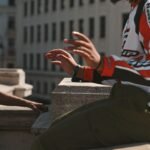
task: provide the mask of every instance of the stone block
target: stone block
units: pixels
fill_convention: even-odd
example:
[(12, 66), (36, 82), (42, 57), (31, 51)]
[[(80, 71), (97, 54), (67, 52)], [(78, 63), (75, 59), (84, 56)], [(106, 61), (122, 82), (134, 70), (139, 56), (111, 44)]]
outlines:
[(0, 117), (1, 119), (0, 124), (0, 128), (1, 132), (3, 130), (19, 130), (21, 129), (26, 130), (30, 130), (31, 127), (34, 122), (39, 114), (31, 109), (26, 107), (10, 106), (0, 105)]
[(111, 86), (104, 85), (93, 83), (85, 82), (79, 83), (81, 82), (71, 82), (71, 79), (69, 78), (64, 78), (60, 83), (55, 89), (52, 93), (52, 101), (51, 99), (52, 105), (52, 114), (54, 118), (54, 119), (58, 117), (63, 114), (73, 110), (83, 105), (99, 100), (107, 98), (109, 96), (111, 88)]
[(32, 92), (33, 86), (25, 83), (25, 74), (23, 70), (21, 69), (0, 69), (0, 89), (1, 89), (0, 91), (8, 94), (12, 94), (17, 96), (20, 97), (26, 97), (32, 94)]
[(28, 84), (23, 84), (21, 85), (15, 86), (13, 94), (19, 97), (26, 97), (32, 94), (32, 92), (33, 86)]
[(17, 85), (24, 84), (25, 82), (25, 74), (23, 70), (21, 69), (9, 69), (1, 68), (0, 71), (0, 83), (6, 85)]

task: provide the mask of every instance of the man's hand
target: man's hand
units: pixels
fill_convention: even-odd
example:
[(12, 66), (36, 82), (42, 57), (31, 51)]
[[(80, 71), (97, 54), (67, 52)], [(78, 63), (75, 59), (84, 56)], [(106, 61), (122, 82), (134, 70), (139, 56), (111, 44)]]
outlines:
[(51, 62), (54, 64), (58, 65), (62, 67), (64, 71), (70, 75), (71, 75), (75, 67), (76, 65), (77, 67), (77, 64), (73, 57), (67, 52), (61, 49), (53, 49), (55, 50), (51, 50), (47, 52), (45, 56), (46, 56), (47, 59), (51, 59)]
[(78, 32), (73, 32), (72, 35), (74, 39), (74, 40), (65, 39), (64, 42), (67, 44), (71, 44), (71, 46), (66, 47), (65, 50), (71, 51), (75, 54), (79, 54), (85, 61), (87, 65), (92, 67), (95, 68), (97, 67), (100, 61), (100, 55), (97, 51), (94, 45), (90, 39), (86, 36), (85, 35)]

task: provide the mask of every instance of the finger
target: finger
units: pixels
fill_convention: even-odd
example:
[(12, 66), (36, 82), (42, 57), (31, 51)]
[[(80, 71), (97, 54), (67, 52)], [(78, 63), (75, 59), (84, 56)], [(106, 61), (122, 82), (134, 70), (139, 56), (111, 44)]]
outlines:
[(70, 54), (67, 52), (61, 49), (56, 49), (54, 50), (48, 51), (45, 55), (45, 57), (51, 59), (55, 59), (58, 54), (62, 54), (68, 56), (68, 58)]
[(67, 60), (70, 58), (65, 55), (61, 54), (59, 54), (58, 56), (57, 54), (57, 59), (60, 61)]
[(50, 54), (50, 53), (53, 54), (63, 53), (66, 52), (62, 49), (52, 49), (54, 50), (50, 50), (45, 53), (45, 55)]
[(64, 39), (64, 43), (73, 45), (73, 46), (77, 47), (82, 46), (87, 48), (91, 48), (91, 45), (88, 43), (82, 40), (76, 40)]
[(77, 54), (84, 58), (89, 58), (91, 56), (89, 54), (83, 51), (79, 50), (74, 50), (73, 53), (76, 54)]
[(54, 64), (57, 65), (61, 66), (59, 65), (61, 65), (61, 61), (55, 60), (51, 62)]
[(86, 52), (89, 57), (91, 55), (91, 51), (90, 50), (86, 48), (81, 46), (79, 47), (69, 46), (71, 47), (67, 47), (66, 49), (67, 51), (71, 51), (71, 54), (76, 54), (74, 53), (79, 54), (77, 53), (75, 52), (77, 51), (83, 51), (85, 54)]
[(81, 46), (76, 49), (72, 51), (75, 51), (77, 50), (82, 51), (88, 54), (89, 55), (91, 55), (91, 51), (88, 49), (84, 47)]
[(85, 35), (79, 32), (74, 31), (73, 30), (72, 35), (80, 39), (81, 40), (85, 41), (86, 42), (91, 42), (91, 40)]

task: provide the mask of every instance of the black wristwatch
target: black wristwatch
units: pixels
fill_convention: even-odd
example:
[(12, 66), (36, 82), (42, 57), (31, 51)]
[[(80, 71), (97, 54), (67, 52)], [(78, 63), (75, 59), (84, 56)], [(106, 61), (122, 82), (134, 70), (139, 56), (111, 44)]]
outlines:
[(73, 71), (72, 80), (72, 82), (80, 82), (81, 79), (77, 77), (76, 77), (78, 72), (80, 68), (80, 66), (79, 65), (75, 66), (75, 67)]

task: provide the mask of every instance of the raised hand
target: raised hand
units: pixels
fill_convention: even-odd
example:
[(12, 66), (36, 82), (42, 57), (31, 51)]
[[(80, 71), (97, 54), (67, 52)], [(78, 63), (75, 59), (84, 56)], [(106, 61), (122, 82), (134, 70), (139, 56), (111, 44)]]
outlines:
[(77, 63), (76, 62), (71, 55), (71, 54), (61, 49), (53, 49), (55, 50), (51, 50), (47, 52), (45, 56), (46, 58), (51, 60), (52, 63), (58, 65), (62, 67), (64, 71), (70, 75), (71, 75), (75, 67), (76, 65), (77, 67)]
[(85, 61), (87, 65), (92, 67), (95, 68), (97, 67), (100, 61), (100, 54), (99, 54), (91, 40), (86, 36), (84, 34), (77, 32), (72, 32), (72, 37), (73, 35), (74, 40), (65, 39), (64, 41), (66, 44), (70, 44), (71, 46), (66, 47), (65, 50), (71, 51), (75, 54), (79, 54)]

